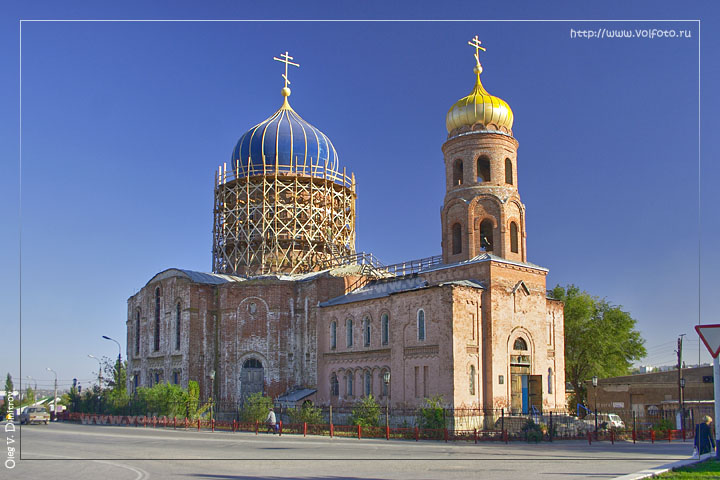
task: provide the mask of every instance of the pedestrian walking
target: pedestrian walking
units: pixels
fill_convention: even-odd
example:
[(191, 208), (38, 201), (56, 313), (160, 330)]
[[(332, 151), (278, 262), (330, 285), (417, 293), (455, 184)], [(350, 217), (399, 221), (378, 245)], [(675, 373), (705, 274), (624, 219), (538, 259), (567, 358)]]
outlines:
[(266, 423), (268, 427), (268, 429), (267, 433), (269, 433), (271, 429), (274, 435), (275, 434), (277, 430), (276, 416), (274, 411), (271, 407), (266, 418)]
[(694, 446), (697, 452), (698, 456), (711, 452), (716, 446), (712, 431), (710, 424), (712, 422), (712, 418), (707, 415), (703, 417), (703, 423), (697, 424), (695, 427), (695, 433)]

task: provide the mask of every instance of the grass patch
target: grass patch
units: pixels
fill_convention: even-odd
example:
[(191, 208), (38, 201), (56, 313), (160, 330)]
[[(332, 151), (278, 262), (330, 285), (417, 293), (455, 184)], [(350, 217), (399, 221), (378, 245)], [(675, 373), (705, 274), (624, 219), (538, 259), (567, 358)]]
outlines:
[(691, 466), (679, 468), (673, 471), (655, 477), (663, 480), (698, 479), (720, 479), (720, 462), (712, 459)]

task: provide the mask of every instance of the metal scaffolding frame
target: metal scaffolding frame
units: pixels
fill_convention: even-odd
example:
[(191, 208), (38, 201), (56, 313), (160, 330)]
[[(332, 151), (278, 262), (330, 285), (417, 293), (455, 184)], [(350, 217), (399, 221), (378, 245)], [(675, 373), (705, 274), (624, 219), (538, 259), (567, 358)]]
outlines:
[(229, 171), (225, 163), (215, 174), (213, 240), (213, 269), (213, 273), (251, 276), (272, 273), (301, 273), (320, 270), (326, 261), (332, 258), (355, 254), (355, 211), (356, 187), (354, 174), (347, 175), (345, 169), (340, 172), (318, 165), (300, 163), (297, 157), (291, 165), (272, 165), (273, 169), (268, 169), (264, 160), (261, 168), (255, 168), (250, 160), (243, 166), (238, 162)]

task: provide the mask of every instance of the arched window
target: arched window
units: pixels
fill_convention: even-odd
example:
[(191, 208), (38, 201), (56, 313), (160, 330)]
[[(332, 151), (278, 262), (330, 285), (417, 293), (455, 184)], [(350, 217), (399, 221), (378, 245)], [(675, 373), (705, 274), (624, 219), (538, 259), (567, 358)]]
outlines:
[(346, 382), (346, 386), (347, 396), (352, 396), (353, 394), (353, 386), (354, 380), (353, 378), (354, 374), (352, 371), (347, 373)]
[(176, 306), (176, 328), (175, 349), (180, 351), (181, 337), (181, 304), (178, 302)]
[(339, 396), (339, 384), (337, 376), (335, 373), (333, 373), (330, 380), (330, 390), (331, 396), (335, 397)]
[(452, 255), (460, 254), (462, 251), (462, 229), (460, 223), (456, 223), (452, 225)]
[(372, 393), (372, 376), (370, 371), (366, 369), (364, 376), (364, 392), (366, 397), (371, 395)]
[(476, 373), (475, 366), (471, 364), (470, 368), (469, 387), (469, 391), (470, 395), (475, 395), (475, 381)]
[(513, 347), (514, 350), (524, 351), (528, 350), (527, 344), (525, 340), (523, 338), (519, 337), (515, 340)]
[(366, 347), (370, 346), (371, 340), (371, 328), (370, 321), (368, 317), (363, 318), (363, 326), (364, 346), (367, 346)]
[(382, 340), (382, 345), (388, 345), (389, 341), (389, 318), (387, 314), (383, 314), (381, 318)]
[(505, 158), (505, 183), (508, 184), (512, 185), (513, 183), (513, 171), (512, 162), (509, 158)]
[(160, 290), (158, 286), (155, 291), (155, 313), (154, 336), (154, 351), (159, 351), (160, 347)]
[(519, 249), (518, 232), (518, 228), (517, 223), (511, 221), (510, 228), (510, 248), (512, 253), (518, 253)]
[(337, 324), (334, 320), (330, 325), (330, 348), (332, 349), (336, 349), (337, 343)]
[(487, 252), (493, 252), (493, 223), (490, 219), (486, 219), (481, 222), (480, 229), (480, 233), (481, 249)]
[(139, 309), (136, 313), (135, 332), (135, 354), (139, 356), (140, 350), (140, 311)]
[(458, 159), (454, 162), (453, 167), (453, 186), (462, 185), (463, 181), (463, 161)]
[(420, 309), (417, 314), (417, 332), (418, 340), (424, 341), (426, 337), (425, 326), (425, 314), (424, 310)]
[(351, 319), (347, 319), (346, 324), (346, 341), (347, 347), (351, 347), (353, 344), (353, 320)]
[(477, 159), (477, 183), (490, 182), (490, 160), (488, 157), (483, 155)]
[(549, 368), (548, 369), (548, 386), (547, 390), (548, 394), (552, 394), (553, 392), (553, 372), (551, 367)]

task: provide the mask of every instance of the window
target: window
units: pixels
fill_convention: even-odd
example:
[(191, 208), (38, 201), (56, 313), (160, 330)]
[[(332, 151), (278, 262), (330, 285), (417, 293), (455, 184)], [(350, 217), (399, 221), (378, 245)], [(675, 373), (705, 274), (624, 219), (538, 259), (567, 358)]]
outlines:
[(424, 341), (426, 336), (425, 327), (425, 315), (424, 310), (420, 309), (417, 314), (417, 332), (418, 340)]
[(139, 383), (139, 372), (135, 372), (135, 373), (133, 376), (133, 391), (137, 391), (137, 390)]
[(477, 161), (477, 183), (487, 182), (491, 181), (490, 180), (490, 159), (486, 156), (480, 156)]
[(512, 253), (518, 253), (519, 249), (518, 244), (518, 230), (517, 223), (511, 221), (510, 228), (510, 248)]
[(367, 370), (364, 375), (364, 387), (365, 395), (366, 397), (371, 395), (372, 393), (372, 378), (371, 371)]
[(470, 395), (475, 395), (475, 381), (476, 373), (475, 366), (471, 364), (470, 368), (469, 387), (469, 391)]
[(155, 294), (155, 313), (154, 336), (154, 351), (159, 351), (160, 347), (160, 289), (156, 287)]
[(350, 372), (347, 375), (347, 396), (353, 396), (353, 374), (354, 373)]
[(513, 183), (513, 179), (512, 162), (509, 158), (505, 158), (505, 183), (508, 184), (512, 185)]
[(353, 320), (351, 319), (347, 319), (346, 324), (346, 341), (347, 347), (351, 347), (353, 344)]
[(463, 164), (462, 160), (457, 159), (454, 163), (453, 168), (453, 186), (462, 185), (463, 181)]
[(339, 396), (339, 384), (336, 373), (333, 373), (330, 380), (330, 390), (331, 396), (335, 397)]
[(178, 385), (179, 383), (179, 372), (177, 371), (173, 371), (173, 384)]
[(548, 389), (547, 387), (548, 394), (552, 394), (553, 392), (553, 372), (551, 367), (549, 368), (548, 369), (548, 381), (547, 379), (548, 385)]
[(462, 253), (462, 228), (459, 223), (455, 223), (452, 227), (452, 254), (454, 255)]
[(175, 349), (180, 351), (181, 339), (181, 306), (179, 301), (176, 306), (176, 328)]
[(504, 375), (499, 375), (498, 378), (498, 383), (502, 385), (503, 383), (504, 385)]
[(481, 222), (480, 229), (480, 233), (481, 249), (487, 252), (493, 252), (493, 223), (490, 219), (486, 219)]
[(387, 314), (383, 314), (381, 318), (382, 340), (382, 344), (384, 345), (388, 345), (389, 341), (389, 318)]
[(337, 341), (337, 324), (334, 320), (330, 325), (330, 348), (332, 349), (336, 349)]
[(160, 383), (160, 374), (159, 372), (155, 372), (154, 377), (154, 385), (156, 385)]
[(371, 330), (370, 321), (368, 317), (365, 317), (363, 320), (364, 343), (364, 346), (369, 347), (371, 342)]
[(135, 354), (139, 356), (140, 350), (140, 312), (139, 309), (136, 313), (135, 332)]
[(515, 341), (513, 347), (514, 350), (526, 351), (528, 349), (526, 341), (522, 338), (518, 337)]

